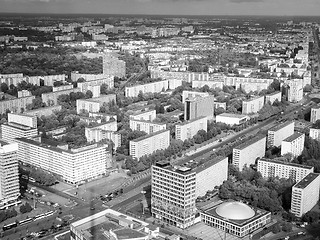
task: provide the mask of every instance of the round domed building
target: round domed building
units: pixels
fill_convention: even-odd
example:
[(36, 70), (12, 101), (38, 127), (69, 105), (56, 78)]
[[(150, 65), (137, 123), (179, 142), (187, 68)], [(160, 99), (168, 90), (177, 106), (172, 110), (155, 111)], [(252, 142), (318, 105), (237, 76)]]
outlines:
[(212, 207), (207, 209), (203, 209), (200, 213), (202, 221), (208, 225), (222, 230), (228, 233), (235, 235), (239, 237), (243, 237), (268, 224), (271, 220), (271, 213), (264, 210), (258, 209), (254, 209), (244, 203), (235, 201), (228, 201), (226, 202), (222, 202)]

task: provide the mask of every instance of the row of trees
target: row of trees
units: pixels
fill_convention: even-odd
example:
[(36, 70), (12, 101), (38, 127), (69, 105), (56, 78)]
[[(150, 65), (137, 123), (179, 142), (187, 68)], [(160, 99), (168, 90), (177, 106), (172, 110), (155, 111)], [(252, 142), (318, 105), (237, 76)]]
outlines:
[(13, 207), (12, 209), (2, 210), (0, 210), (0, 222), (2, 222), (10, 218), (16, 217), (18, 213), (17, 212)]
[(22, 214), (27, 213), (32, 211), (33, 209), (29, 203), (27, 201), (26, 203), (21, 205), (20, 207), (20, 211)]

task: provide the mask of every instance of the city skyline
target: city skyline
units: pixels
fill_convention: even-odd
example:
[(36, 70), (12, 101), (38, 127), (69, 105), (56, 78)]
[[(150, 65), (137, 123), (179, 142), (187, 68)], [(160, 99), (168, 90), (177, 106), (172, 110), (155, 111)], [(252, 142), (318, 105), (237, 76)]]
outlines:
[(319, 16), (320, 0), (308, 0), (304, 1), (296, 0), (219, 0), (0, 0), (1, 7), (0, 11), (4, 13), (59, 13), (64, 14), (68, 13), (73, 14), (149, 14), (160, 15), (164, 14), (173, 15), (259, 15), (263, 16), (268, 15), (273, 16)]

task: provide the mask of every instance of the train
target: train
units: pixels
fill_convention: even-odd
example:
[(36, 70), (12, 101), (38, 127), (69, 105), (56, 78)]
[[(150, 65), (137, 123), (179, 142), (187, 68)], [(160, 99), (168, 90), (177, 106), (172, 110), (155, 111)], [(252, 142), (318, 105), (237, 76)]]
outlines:
[(4, 231), (5, 231), (9, 230), (18, 226), (22, 226), (38, 220), (44, 218), (48, 217), (54, 214), (56, 212), (54, 211), (49, 211), (49, 212), (38, 215), (32, 218), (28, 218), (24, 220), (18, 221), (11, 223), (8, 224), (3, 226), (2, 229)]

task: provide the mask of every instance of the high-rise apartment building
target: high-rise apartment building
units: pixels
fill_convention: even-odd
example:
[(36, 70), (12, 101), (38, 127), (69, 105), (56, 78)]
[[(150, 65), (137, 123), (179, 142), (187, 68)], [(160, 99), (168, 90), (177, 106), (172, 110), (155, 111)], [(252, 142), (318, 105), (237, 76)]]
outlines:
[(295, 184), (292, 188), (291, 209), (291, 214), (292, 212), (295, 216), (300, 217), (304, 214), (311, 210), (317, 203), (319, 200), (320, 179), (320, 175), (315, 173), (310, 173), (304, 178), (299, 182)]
[(154, 120), (155, 118), (156, 120), (156, 110), (149, 110), (145, 111), (142, 111), (137, 113), (131, 114), (129, 116), (130, 119), (138, 120), (143, 121), (150, 121), (150, 122)]
[(296, 132), (294, 134), (288, 137), (282, 141), (281, 148), (281, 155), (287, 154), (288, 153), (292, 154), (293, 157), (296, 157), (301, 155), (304, 148), (305, 135), (304, 133)]
[(19, 184), (18, 161), (17, 153), (18, 149), (18, 144), (14, 143), (8, 144), (7, 142), (0, 140), (0, 206), (5, 206), (9, 202), (16, 200), (20, 194)]
[(206, 97), (199, 97), (186, 99), (184, 107), (184, 120), (191, 120), (195, 119), (199, 117), (206, 117), (209, 119), (207, 120), (212, 120), (214, 117), (214, 95), (210, 95)]
[(282, 88), (287, 100), (290, 102), (298, 102), (302, 100), (303, 96), (303, 79), (288, 79), (290, 80), (285, 80), (283, 85)]
[(314, 169), (314, 167), (289, 162), (285, 161), (282, 159), (267, 159), (263, 158), (258, 160), (257, 169), (262, 175), (265, 178), (276, 177), (289, 179), (290, 178), (296, 182), (300, 181), (310, 173), (313, 173)]
[(310, 138), (314, 139), (315, 140), (320, 141), (320, 129), (312, 128), (310, 128), (310, 130), (309, 134)]
[(293, 133), (294, 135), (294, 122), (292, 122), (288, 121), (288, 122), (283, 123), (275, 126), (269, 129), (268, 131), (267, 146), (270, 147), (274, 147), (272, 146), (279, 147), (280, 147), (283, 140), (292, 135)]
[(163, 81), (159, 81), (143, 84), (141, 84), (130, 86), (125, 87), (125, 96), (128, 97), (136, 97), (138, 96), (140, 92), (144, 94), (147, 93), (159, 93), (163, 91), (166, 91), (169, 87), (169, 81), (167, 80), (161, 80)]
[(266, 137), (261, 135), (251, 139), (237, 146), (233, 149), (232, 164), (235, 166), (241, 171), (245, 165), (250, 166), (251, 164), (255, 164), (256, 159), (259, 158), (263, 157), (265, 155), (266, 145)]
[(244, 123), (249, 120), (249, 117), (245, 115), (240, 114), (224, 113), (223, 113), (216, 116), (216, 122), (219, 123), (224, 123), (232, 126), (233, 125), (239, 125)]
[(311, 108), (311, 115), (310, 120), (313, 124), (314, 123), (318, 120), (320, 119), (320, 106), (317, 105), (317, 106)]
[(242, 103), (242, 114), (250, 114), (257, 113), (264, 105), (264, 96), (260, 96), (262, 97), (257, 97), (252, 99), (246, 100), (245, 99)]
[(190, 98), (201, 97), (205, 97), (209, 96), (209, 93), (208, 92), (204, 92), (188, 91), (183, 91), (182, 94), (182, 103), (184, 103), (186, 99)]
[(155, 132), (151, 134), (132, 140), (129, 143), (129, 148), (130, 156), (131, 156), (138, 159), (143, 156), (151, 154), (158, 150), (163, 150), (169, 147), (170, 141), (170, 131), (168, 130), (160, 130), (162, 131)]
[(143, 131), (149, 134), (163, 130), (167, 129), (166, 128), (166, 124), (164, 123), (157, 123), (149, 121), (141, 120), (130, 119), (129, 121), (130, 127), (133, 131), (137, 130), (138, 131)]
[(101, 107), (105, 104), (106, 104), (113, 101), (116, 102), (116, 95), (114, 94), (109, 94), (107, 95), (102, 95), (99, 97), (87, 99), (77, 99), (76, 104), (77, 108), (77, 112), (78, 114), (84, 111), (89, 112), (99, 112)]
[(175, 127), (175, 137), (177, 140), (181, 140), (184, 141), (184, 140), (192, 138), (195, 134), (196, 135), (199, 130), (203, 130), (207, 131), (207, 117), (200, 117), (195, 119), (178, 124)]
[(220, 156), (213, 159), (209, 159), (203, 163), (199, 162), (200, 158), (192, 160), (182, 165), (173, 166), (168, 162), (159, 162), (152, 166), (151, 210), (153, 217), (161, 220), (171, 225), (184, 229), (194, 224), (195, 223), (196, 209), (196, 198), (199, 196), (204, 196), (208, 190), (213, 190), (215, 186), (219, 186), (227, 179), (228, 159), (225, 157)]
[(108, 54), (104, 56), (103, 57), (103, 74), (106, 75), (110, 75), (115, 76), (120, 78), (125, 77), (126, 73), (126, 65), (125, 61), (119, 59), (109, 54)]
[(281, 92), (279, 91), (280, 92), (276, 92), (269, 94), (265, 95), (265, 103), (268, 103), (273, 104), (277, 99), (280, 103), (281, 101)]
[(20, 138), (16, 140), (19, 145), (18, 154), (18, 158), (21, 162), (35, 166), (58, 175), (67, 182), (73, 184), (78, 184), (85, 180), (92, 179), (105, 175), (112, 164), (112, 158), (109, 150), (109, 146), (105, 144), (93, 144), (83, 147), (75, 149), (68, 149), (68, 146), (61, 146), (50, 144), (44, 141), (37, 141), (30, 139)]

